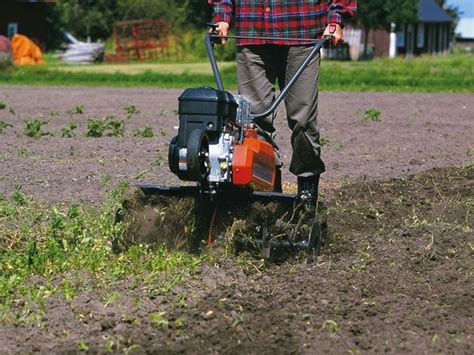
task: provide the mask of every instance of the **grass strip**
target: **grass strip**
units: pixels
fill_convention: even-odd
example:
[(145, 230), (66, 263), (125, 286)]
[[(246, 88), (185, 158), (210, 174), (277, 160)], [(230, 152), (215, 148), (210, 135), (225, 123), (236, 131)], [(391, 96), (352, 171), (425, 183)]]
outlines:
[(179, 252), (168, 252), (164, 247), (134, 246), (122, 253), (113, 253), (111, 240), (125, 227), (114, 222), (114, 217), (127, 184), (122, 184), (112, 192), (101, 208), (94, 208), (79, 204), (73, 204), (67, 208), (37, 203), (25, 196), (19, 189), (9, 197), (0, 194), (0, 275), (0, 324), (10, 324), (19, 325), (39, 321), (42, 317), (46, 299), (54, 295), (71, 301), (79, 292), (89, 289), (106, 290), (112, 283), (127, 279), (133, 279), (136, 284), (147, 285), (148, 292), (155, 295), (168, 292), (197, 268), (203, 259)]
[[(450, 55), (435, 57), (422, 57), (410, 60), (400, 59), (378, 59), (367, 62), (356, 62), (322, 61), (320, 85), (322, 91), (337, 91), (341, 90), (350, 91), (419, 92), (474, 92), (474, 57), (470, 55)], [(212, 74), (202, 74), (202, 63), (196, 63), (196, 73), (190, 65), (189, 72), (179, 73), (161, 72), (163, 66), (157, 65), (156, 70), (149, 70), (136, 74), (129, 74), (120, 72), (110, 73), (110, 65), (103, 66), (107, 70), (101, 73), (101, 65), (97, 65), (92, 72), (89, 65), (82, 71), (74, 66), (74, 72), (67, 71), (67, 66), (56, 63), (40, 67), (24, 67), (0, 73), (0, 82), (6, 84), (41, 85), (135, 87), (178, 88), (205, 86), (216, 86)], [(236, 65), (227, 65), (221, 72), (225, 87), (233, 90), (237, 89), (236, 70)], [(135, 64), (130, 64), (131, 69)]]

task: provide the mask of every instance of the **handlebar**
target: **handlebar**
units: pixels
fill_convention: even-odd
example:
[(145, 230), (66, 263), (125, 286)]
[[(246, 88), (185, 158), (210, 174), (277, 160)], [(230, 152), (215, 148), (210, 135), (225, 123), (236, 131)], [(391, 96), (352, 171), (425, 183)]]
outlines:
[(265, 117), (273, 113), (291, 88), (298, 79), (311, 60), (318, 54), (321, 48), (329, 45), (331, 41), (331, 36), (326, 36), (323, 38), (318, 40), (312, 39), (300, 39), (280, 37), (263, 37), (241, 36), (221, 36), (212, 32), (206, 34), (204, 38), (206, 48), (218, 90), (224, 91), (224, 88), (220, 74), (215, 57), (213, 47), (216, 39), (228, 38), (231, 39), (248, 39), (271, 40), (282, 40), (309, 43), (314, 44), (314, 47), (295, 74), (283, 89), (270, 107), (263, 112), (258, 114), (253, 114), (252, 117), (256, 119)]

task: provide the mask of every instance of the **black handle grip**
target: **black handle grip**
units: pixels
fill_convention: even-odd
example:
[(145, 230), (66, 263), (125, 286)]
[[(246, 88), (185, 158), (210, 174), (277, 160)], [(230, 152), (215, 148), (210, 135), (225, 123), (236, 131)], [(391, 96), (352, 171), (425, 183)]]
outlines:
[(206, 26), (209, 27), (211, 28), (209, 29), (211, 29), (213, 33), (215, 33), (218, 26), (217, 24), (211, 23), (206, 23)]

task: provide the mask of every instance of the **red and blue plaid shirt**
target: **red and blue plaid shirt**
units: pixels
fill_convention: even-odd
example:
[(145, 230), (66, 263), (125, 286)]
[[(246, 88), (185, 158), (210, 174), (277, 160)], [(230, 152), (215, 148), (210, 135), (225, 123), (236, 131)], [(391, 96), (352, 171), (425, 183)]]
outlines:
[[(306, 39), (314, 39), (320, 37), (329, 23), (336, 23), (343, 26), (345, 21), (354, 15), (357, 9), (357, 0), (351, 0), (234, 0), (207, 0), (214, 8), (214, 22), (226, 22), (233, 25), (236, 35), (256, 37), (255, 36), (277, 37)], [(241, 39), (236, 42), (240, 45), (255, 45), (266, 44), (293, 45), (300, 42), (284, 40), (275, 40)]]

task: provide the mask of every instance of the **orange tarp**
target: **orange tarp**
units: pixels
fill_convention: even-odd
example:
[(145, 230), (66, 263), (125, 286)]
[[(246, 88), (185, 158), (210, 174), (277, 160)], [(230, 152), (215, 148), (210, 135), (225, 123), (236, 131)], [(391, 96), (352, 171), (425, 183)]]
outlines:
[(23, 35), (16, 34), (12, 39), (11, 43), (14, 59), (14, 63), (17, 65), (30, 65), (45, 64), (42, 53), (39, 47), (27, 37)]

